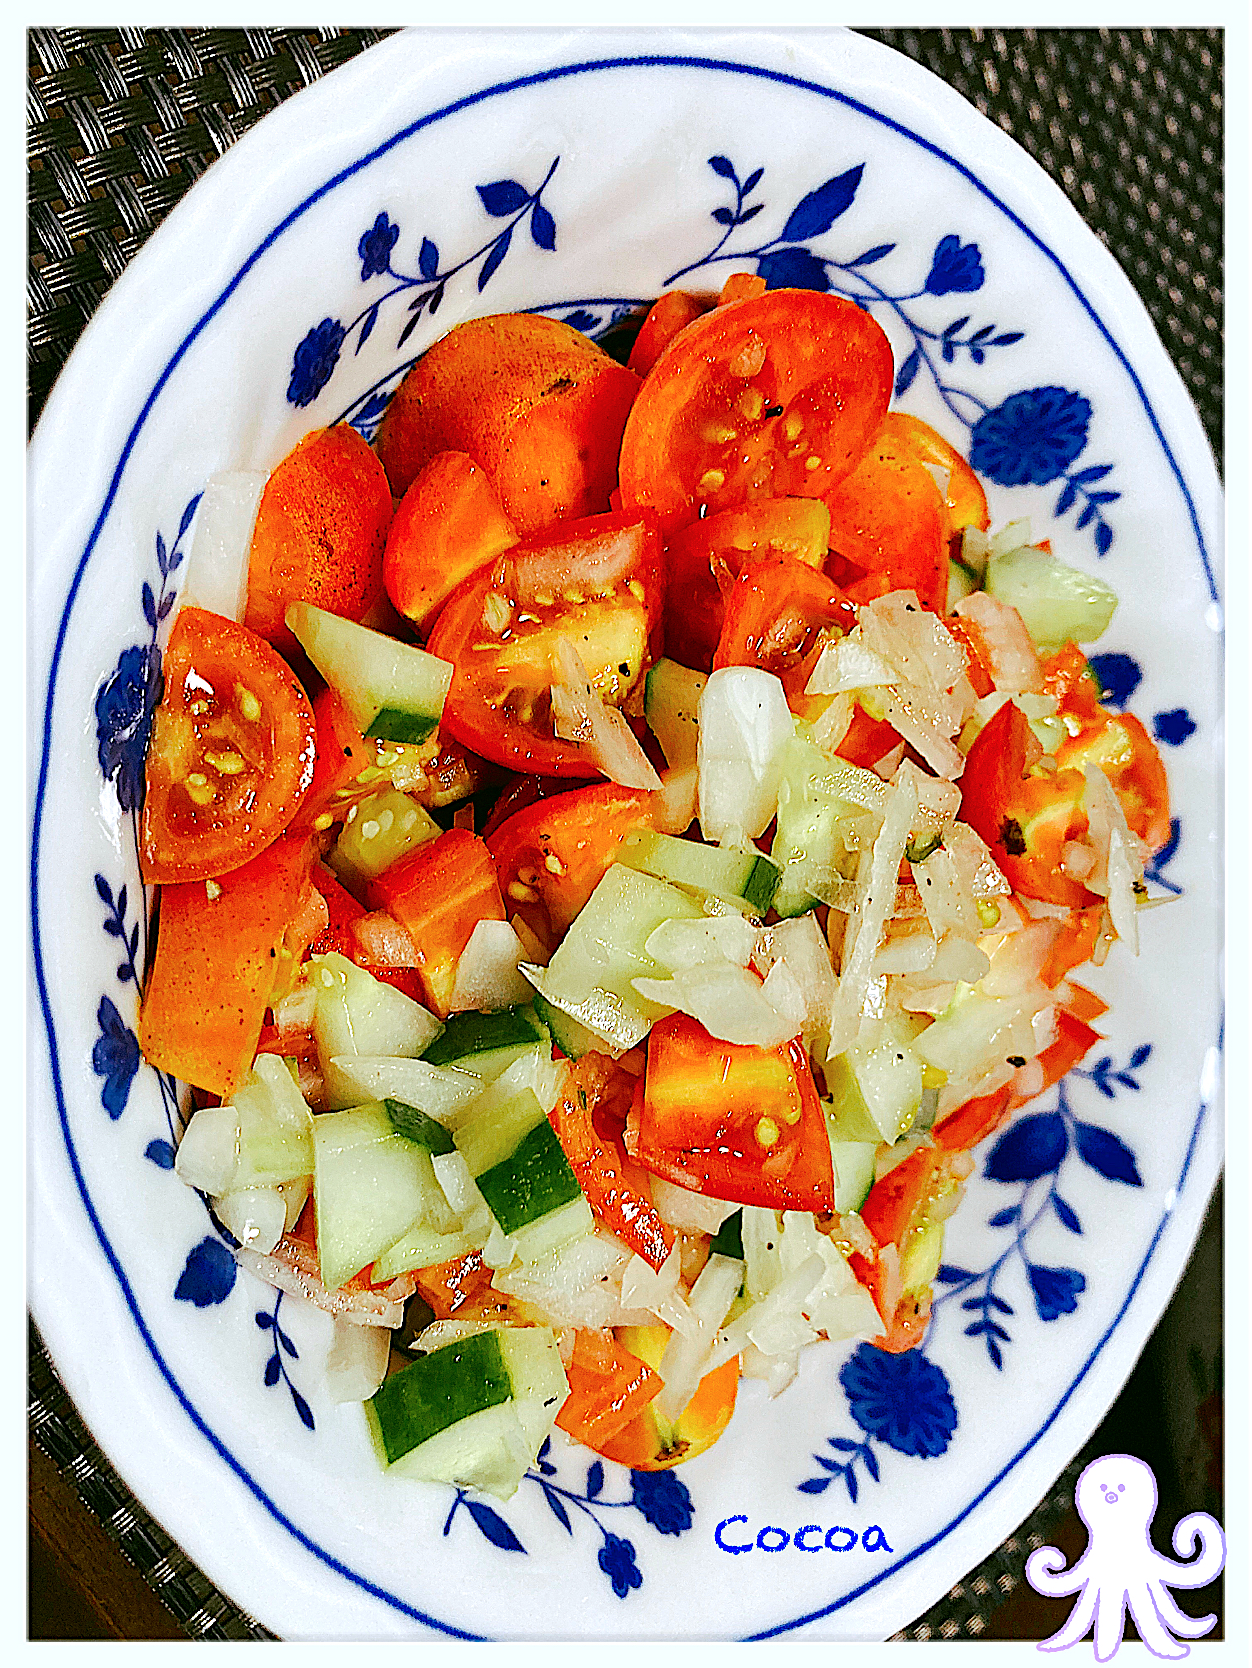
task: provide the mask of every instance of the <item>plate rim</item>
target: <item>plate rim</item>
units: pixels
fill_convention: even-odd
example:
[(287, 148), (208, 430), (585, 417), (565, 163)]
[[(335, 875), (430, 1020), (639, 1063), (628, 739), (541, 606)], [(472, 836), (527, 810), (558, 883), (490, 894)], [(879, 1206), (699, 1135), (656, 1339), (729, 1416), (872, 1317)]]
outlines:
[[(39, 936), (39, 841), (42, 832), (41, 816), (48, 778), (51, 719), (59, 661), (80, 581), (111, 510), (135, 441), (160, 391), (174, 371), (184, 351), (226, 301), (233, 284), (220, 295), (212, 310), (200, 316), (192, 333), (185, 337), (158, 378), (123, 449), (86, 547), (65, 596), (57, 633), (57, 641), (46, 681), (46, 697), (41, 725), (40, 769), (34, 820), (30, 840), (30, 899), (37, 991), (62, 1136), (80, 1195), (101, 1248), (119, 1285), (149, 1354), (169, 1387), (202, 1434), (270, 1512), (303, 1546), (355, 1584), (416, 1620), (457, 1637), (477, 1637), (425, 1614), (394, 1595), (386, 1594), (343, 1565), (323, 1548), (312, 1545), (228, 1452), (186, 1398), (163, 1359), (139, 1311), (124, 1271), (105, 1236), (78, 1165), (64, 1098), (51, 1003), (45, 984)], [(255, 260), (281, 232), (325, 192), (422, 128), (430, 126), (454, 109), (480, 103), (536, 84), (613, 67), (673, 68), (687, 66), (772, 79), (853, 107), (859, 113), (899, 133), (956, 169), (969, 184), (1024, 233), (1058, 270), (1085, 309), (1128, 375), (1174, 473), (1175, 483), (1181, 493), (1192, 522), (1192, 528), (1212, 600), (1220, 601), (1207, 541), (1199, 519), (1199, 510), (1141, 379), (1125, 352), (1085, 295), (1067, 265), (1018, 214), (965, 164), (919, 132), (834, 86), (824, 85), (753, 62), (703, 58), (684, 53), (647, 56), (617, 57), (563, 64), (482, 87), (474, 96), (430, 113), (394, 133), (385, 145), (376, 146), (360, 157), (351, 168), (342, 169), (322, 190), (303, 199), (297, 207), (258, 245), (252, 258)], [(1176, 393), (1181, 393), (1184, 432), (1175, 441), (1181, 453), (1190, 450), (1196, 435), (1185, 435), (1187, 416), (1193, 429), (1199, 431), (1199, 421), (1181, 382), (1166, 354), (1138, 297), (1109, 252), (1100, 243), (1058, 188), (1020, 146), (980, 115), (958, 93), (904, 56), (863, 37), (847, 36), (842, 30), (829, 32), (836, 39), (850, 39), (857, 43), (851, 56), (866, 50), (881, 63), (885, 58), (903, 81), (928, 91), (942, 88), (946, 98), (959, 104), (959, 116), (954, 105), (949, 112), (940, 112), (939, 125), (945, 128), (957, 125), (961, 119), (996, 135), (998, 142), (1009, 148), (1002, 154), (1001, 163), (1016, 178), (1024, 174), (1023, 185), (1045, 185), (1056, 195), (1067, 217), (1072, 217), (1068, 229), (1090, 240), (1090, 247), (1081, 251), (1086, 256), (1097, 252), (1110, 269), (1099, 276), (1107, 283), (1113, 275), (1129, 294), (1104, 304), (1125, 308), (1129, 302), (1136, 326), (1146, 325), (1151, 344), (1139, 343), (1135, 350), (1137, 357), (1153, 346), (1163, 363), (1144, 368), (1151, 381), (1164, 369), (1175, 379)], [(870, 1580), (833, 1603), (749, 1637), (769, 1637), (780, 1632), (791, 1631), (850, 1604), (871, 1588), (879, 1586), (901, 1568), (923, 1556), (946, 1538), (997, 1485), (1016, 1467), (1020, 1460), (1041, 1441), (1061, 1417), (1075, 1391), (1084, 1381), (1134, 1303), (1162, 1240), (1173, 1221), (1180, 1221), (1177, 1210), (1164, 1210), (1141, 1263), (1114, 1318), (1046, 1421), (978, 1497), (924, 1545), (897, 1560)], [(135, 270), (138, 261), (154, 248), (157, 239), (174, 222), (177, 208), (144, 248), (96, 312), (83, 338), (99, 324), (93, 340), (103, 340), (114, 316), (121, 317), (129, 303), (129, 289), (122, 289), (127, 277)], [(67, 362), (32, 443), (32, 469), (43, 448), (53, 448), (55, 440), (52, 433), (61, 421), (61, 407), (80, 372), (74, 368), (74, 356)], [(1220, 1104), (1201, 1101), (1193, 1123), (1176, 1190), (1181, 1192), (1202, 1137), (1202, 1128), (1207, 1111), (1212, 1122), (1220, 1115)], [(1185, 1265), (1186, 1257), (1172, 1278), (1167, 1278), (1161, 1290), (1151, 1294), (1152, 1315), (1149, 1331), (1163, 1309)], [(759, 45), (762, 35), (756, 31), (716, 31), (716, 39), (747, 41)], [(389, 50), (387, 40), (361, 54), (343, 69), (360, 69), (372, 56)], [(157, 258), (165, 258), (165, 247), (175, 250), (182, 228), (180, 221), (145, 270), (155, 267)], [(824, 66), (834, 82), (848, 74), (847, 66), (833, 63)], [(1217, 1175), (1216, 1163), (1196, 1216), (1196, 1227)], [(406, 37), (428, 38), (428, 31), (406, 31), (391, 40), (398, 46)], [(604, 31), (576, 31), (572, 39), (604, 38)], [(1213, 470), (1211, 454), (1203, 440), (1204, 458), (1193, 461), (1193, 469), (1205, 463)], [(1120, 1374), (1123, 1379), (1132, 1367), (1141, 1345), (1131, 1346), (1130, 1359)], [(333, 85), (333, 76), (305, 91), (316, 95)], [(1177, 421), (1176, 399), (1169, 402), (1170, 420)], [(289, 109), (298, 101), (294, 98), (285, 102), (274, 115)], [(195, 189), (199, 190), (214, 177), (211, 169)], [(1046, 216), (1057, 205), (1035, 205)], [(223, 179), (218, 191), (232, 189), (232, 180)], [(1079, 1446), (1098, 1420), (1092, 1420), (1079, 1440)], [(209, 194), (203, 190), (198, 208), (210, 202)], [(51, 414), (57, 421), (47, 429), (44, 420)], [(59, 1372), (62, 1371), (59, 1357), (50, 1349)], [(1131, 321), (1119, 320), (1121, 335)], [(54, 408), (53, 401), (59, 391), (63, 399)], [(1218, 691), (1220, 692), (1220, 671), (1214, 675)], [(1220, 997), (1215, 1005), (1220, 1027)], [(223, 162), (240, 150), (234, 146)], [(771, 35), (770, 39), (786, 39), (786, 34)], [(341, 97), (349, 97), (349, 89), (345, 85)], [(622, 40), (622, 32), (614, 32), (618, 43)], [(908, 76), (902, 74), (902, 65), (908, 65)], [(105, 318), (111, 302), (118, 303)], [(239, 142), (246, 146), (251, 133)], [(372, 73), (379, 73), (376, 59)], [(41, 442), (41, 431), (49, 437)], [(559, 38), (571, 38), (566, 31)], [(1158, 1276), (1154, 1285), (1162, 1286)], [(707, 40), (713, 32), (703, 34)]]

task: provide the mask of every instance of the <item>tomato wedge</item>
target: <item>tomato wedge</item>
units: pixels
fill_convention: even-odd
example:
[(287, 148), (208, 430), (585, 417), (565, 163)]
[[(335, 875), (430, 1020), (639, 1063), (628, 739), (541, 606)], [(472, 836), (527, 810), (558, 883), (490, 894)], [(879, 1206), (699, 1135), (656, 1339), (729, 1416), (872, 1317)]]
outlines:
[(575, 1333), (573, 1356), (565, 1365), (569, 1394), (556, 1416), (556, 1423), (576, 1440), (598, 1452), (636, 1418), (659, 1393), (664, 1382), (658, 1374), (609, 1335), (580, 1328)]
[(638, 1080), (606, 1056), (593, 1051), (568, 1066), (565, 1084), (549, 1118), (594, 1215), (655, 1270), (660, 1268), (675, 1244), (674, 1231), (661, 1218), (653, 1203), (649, 1172), (627, 1155), (622, 1136)]
[(303, 829), (322, 831), (333, 823), (332, 809), (338, 795), (356, 781), (357, 777), (373, 763), (376, 747), (361, 735), (341, 698), (333, 688), (326, 686), (313, 700), (312, 707), (315, 723), (315, 761), (311, 784), (291, 825), (293, 831)]
[(465, 582), (447, 601), (429, 637), (428, 650), (455, 667), (441, 722), (446, 732), (487, 759), (524, 773), (580, 777), (598, 774), (577, 744), (554, 736), (550, 694), (555, 646), (565, 636), (578, 651), (594, 688), (608, 705), (621, 705), (652, 657), (651, 637), (658, 630), (665, 593), (659, 537), (649, 514), (635, 510), (565, 522), (520, 545)]
[(517, 531), (502, 509), (487, 474), (465, 452), (449, 451), (435, 454), (405, 491), (388, 533), (383, 562), (383, 575), (387, 594), (398, 611), (427, 632), (443, 602), (463, 580), (519, 541)]
[(308, 884), (313, 852), (307, 839), (287, 837), (278, 839), (242, 867), (211, 880), (164, 885), (161, 891), (157, 951), (140, 1009), (138, 1038), (145, 1059), (180, 1079), (226, 1097), (242, 1082), (250, 1069), (275, 984), (285, 935), (299, 913)]
[(272, 647), (254, 632), (226, 617), (185, 606), (176, 617), (164, 658), (164, 693), (153, 723), (146, 764), (146, 795), (141, 823), (140, 867), (147, 884), (163, 884), (206, 880), (238, 867), (272, 843), (292, 821), (314, 775), (315, 723), (312, 707), (298, 679)]
[(698, 670), (710, 671), (724, 621), (722, 583), (736, 576), (747, 564), (772, 554), (782, 554), (819, 569), (827, 558), (830, 524), (829, 512), (819, 499), (763, 499), (739, 509), (721, 512), (694, 522), (673, 535), (665, 549), (668, 573), (665, 630), (666, 655)]
[(884, 421), (883, 430), (902, 452), (908, 452), (920, 462), (948, 472), (948, 485), (943, 494), (949, 538), (969, 525), (986, 531), (990, 523), (989, 509), (982, 485), (967, 461), (937, 430), (917, 417), (893, 410)]
[[(539, 800), (520, 810), (485, 837), (496, 866), (501, 888), (511, 910), (517, 906), (530, 925), (531, 911), (541, 910), (544, 920), (534, 923), (543, 937), (563, 935), (617, 857), (621, 842), (634, 830), (655, 827), (664, 819), (664, 795), (605, 782)], [(661, 832), (683, 832), (667, 826)]]
[(723, 629), (713, 663), (715, 669), (735, 665), (757, 666), (779, 677), (793, 711), (809, 717), (809, 709), (820, 710), (826, 700), (805, 698), (804, 689), (820, 655), (831, 638), (851, 631), (857, 623), (857, 608), (825, 574), (788, 556), (772, 555), (745, 566), (727, 589)]
[(692, 294), (681, 291), (669, 291), (656, 301), (645, 318), (633, 345), (628, 361), (628, 369), (642, 377), (650, 371), (663, 350), (681, 330), (708, 309), (708, 304)]
[(696, 518), (765, 497), (826, 497), (855, 467), (885, 416), (895, 375), (890, 345), (880, 325), (853, 303), (830, 294), (804, 290), (782, 289), (720, 306), (694, 320), (671, 341), (648, 373), (625, 425), (618, 471), (624, 504), (654, 507), (666, 535)]
[(945, 614), (948, 579), (948, 523), (945, 502), (932, 475), (908, 443), (902, 443), (894, 427), (883, 425), (852, 473), (825, 496), (831, 515), (831, 548), (835, 555), (827, 567), (853, 600), (864, 603), (893, 590), (912, 589), (926, 608)]
[(739, 1203), (780, 1210), (832, 1210), (834, 1197), (831, 1155), (823, 1114), (804, 1045), (797, 1038), (772, 1050), (715, 1040), (697, 1020), (678, 1012), (656, 1023), (649, 1034), (645, 1090), (626, 1127), (626, 1148), (642, 1165), (677, 1185)]

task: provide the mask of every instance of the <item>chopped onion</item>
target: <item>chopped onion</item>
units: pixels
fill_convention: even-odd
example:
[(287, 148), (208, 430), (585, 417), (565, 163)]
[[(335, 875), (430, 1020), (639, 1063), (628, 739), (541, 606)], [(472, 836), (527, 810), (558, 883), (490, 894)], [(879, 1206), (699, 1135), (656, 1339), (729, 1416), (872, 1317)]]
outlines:
[(485, 919), (478, 922), (457, 963), (454, 988), (449, 1006), (452, 1013), (473, 1010), (492, 1011), (525, 1004), (530, 1001), (530, 987), (517, 967), (527, 954), (517, 934), (507, 921)]
[(245, 612), (250, 551), (258, 506), (268, 478), (265, 473), (246, 471), (219, 472), (209, 478), (197, 509), (192, 544), (179, 606), (193, 605), (241, 622)]
[(622, 1275), (621, 1284), (621, 1300), (624, 1307), (644, 1309), (653, 1312), (676, 1292), (681, 1272), (681, 1248), (676, 1242), (659, 1270), (655, 1270), (643, 1259), (636, 1254), (631, 1259)]
[(307, 1269), (295, 1267), (280, 1254), (284, 1243), (280, 1241), (277, 1254), (262, 1254), (241, 1246), (232, 1252), (236, 1261), (266, 1283), (294, 1296), (305, 1298), (316, 1306), (355, 1325), (395, 1330), (403, 1324), (403, 1301), (416, 1289), (413, 1276), (400, 1277), (382, 1292), (370, 1290), (328, 1290), (317, 1276)]
[(275, 1004), (273, 1009), (274, 1025), (280, 1037), (285, 1032), (306, 1032), (310, 1030), (316, 1008), (317, 994), (316, 987), (304, 980)]
[(871, 651), (857, 635), (849, 635), (826, 647), (822, 652), (805, 687), (805, 695), (835, 695), (895, 684), (900, 678), (900, 670), (881, 655)]
[(757, 946), (758, 930), (737, 911), (725, 915), (693, 919), (672, 919), (661, 923), (649, 936), (644, 945), (646, 953), (672, 972), (707, 964), (729, 961), (744, 968), (753, 957)]
[(894, 591), (863, 606), (859, 613), (860, 631), (866, 646), (897, 667), (899, 672), (896, 682), (903, 681), (935, 691), (949, 690), (965, 675), (966, 661), (964, 653), (938, 617), (920, 605), (914, 592)]
[(776, 813), (785, 746), (794, 734), (794, 723), (780, 679), (756, 667), (731, 666), (714, 670), (702, 691), (698, 711), (699, 815), (704, 838), (719, 843), (741, 844), (760, 835)]
[(1013, 693), (1027, 691), (1041, 694), (1043, 690), (1042, 674), (1036, 649), (1017, 610), (983, 591), (975, 591), (957, 601), (953, 613), (973, 628), (979, 649), (997, 690)]
[(241, 1136), (238, 1116), (232, 1105), (202, 1108), (193, 1114), (180, 1141), (175, 1159), (175, 1172), (184, 1183), (213, 1197), (222, 1196), (229, 1191), (238, 1168)]
[(260, 1253), (271, 1253), (287, 1230), (287, 1209), (285, 1199), (276, 1187), (254, 1186), (231, 1191), (214, 1199), (214, 1210), (221, 1222), (240, 1244)]
[(781, 1014), (765, 995), (762, 983), (746, 970), (726, 960), (681, 970), (672, 980), (634, 979), (631, 986), (645, 999), (688, 1014), (700, 1021), (712, 1036), (728, 1042), (774, 1048), (791, 1039), (800, 1029), (789, 1014)]
[(706, 1194), (676, 1185), (656, 1175), (650, 1175), (650, 1180), (653, 1202), (662, 1219), (670, 1226), (681, 1231), (716, 1234), (722, 1223), (740, 1207), (732, 1202), (714, 1198)]
[(622, 713), (606, 705), (592, 688), (586, 668), (569, 638), (560, 637), (554, 651), (558, 680), (550, 688), (555, 736), (576, 742), (589, 760), (610, 780), (631, 788), (657, 790), (663, 785)]
[(367, 1401), (375, 1392), (385, 1379), (390, 1357), (390, 1333), (382, 1328), (353, 1325), (337, 1317), (333, 1321), (333, 1335), (325, 1366), (325, 1385), (330, 1400), (341, 1404)]
[(709, 1259), (691, 1291), (688, 1307), (699, 1324), (695, 1333), (686, 1336), (674, 1331), (666, 1345), (657, 1371), (665, 1383), (656, 1400), (657, 1409), (667, 1420), (676, 1421), (690, 1402), (709, 1368), (706, 1364), (715, 1344), (718, 1331), (739, 1292), (744, 1267), (740, 1260), (715, 1253)]
[(1138, 935), (1135, 882), (1142, 883), (1143, 869), (1138, 844), (1128, 827), (1122, 807), (1107, 777), (1097, 766), (1088, 763), (1084, 770), (1085, 779), (1084, 804), (1089, 818), (1089, 837), (1097, 855), (1096, 867), (1085, 883), (1094, 893), (1107, 896), (1107, 909), (1117, 936), (1127, 942), (1133, 953), (1138, 954)]
[(696, 816), (698, 800), (698, 769), (693, 765), (681, 769), (669, 769), (660, 774), (659, 807), (652, 812), (653, 825), (658, 832), (680, 835), (686, 832)]

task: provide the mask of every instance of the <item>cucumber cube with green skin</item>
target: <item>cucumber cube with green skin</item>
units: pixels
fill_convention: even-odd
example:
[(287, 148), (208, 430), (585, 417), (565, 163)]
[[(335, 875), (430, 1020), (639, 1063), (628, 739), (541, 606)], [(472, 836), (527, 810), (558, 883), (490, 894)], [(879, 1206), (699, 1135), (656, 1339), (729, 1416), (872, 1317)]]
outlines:
[(783, 775), (779, 790), (776, 830), (772, 846), (772, 859), (783, 871), (771, 904), (781, 919), (797, 916), (813, 908), (840, 878), (852, 878), (856, 871), (856, 843), (866, 828), (867, 808), (842, 796), (840, 790), (844, 777), (839, 768), (806, 737), (796, 736), (788, 743), (783, 756)]
[(581, 1189), (551, 1124), (545, 1118), (525, 1135), (510, 1155), (474, 1179), (504, 1234), (511, 1234), (582, 1197)]
[(408, 1367), (386, 1378), (369, 1402), (388, 1465), (469, 1416), (512, 1400), (513, 1386), (496, 1332), (485, 1330), (416, 1358)]
[(553, 1042), (566, 1058), (576, 1061), (588, 1052), (603, 1051), (603, 1041), (575, 1017), (557, 1008), (536, 991), (534, 999), (534, 1010), (549, 1032)]
[[(837, 1072), (833, 1078), (848, 1108), (848, 1114), (863, 1111), (881, 1139), (893, 1143), (911, 1128), (921, 1103), (923, 1063), (911, 1045), (923, 1027), (921, 1021), (901, 1016), (881, 1021), (863, 1020), (857, 1041), (849, 1046), (840, 1058), (844, 1068), (854, 1080), (860, 1103), (858, 1108), (850, 1085)], [(830, 1070), (826, 1080), (834, 1093)]]
[(452, 665), (420, 649), (302, 602), (294, 602), (286, 610), (286, 622), (318, 671), (342, 698), (359, 730), (367, 736), (404, 743), (424, 742), (438, 726), (453, 671)]
[(428, 1064), (471, 1072), (485, 1084), (493, 1082), (512, 1064), (538, 1042), (548, 1042), (547, 1029), (529, 1004), (488, 1012), (468, 1011), (451, 1015), (445, 1023), (441, 1033), (421, 1055)]
[(1034, 644), (1044, 653), (1052, 653), (1070, 640), (1086, 644), (1099, 638), (1109, 625), (1118, 601), (1116, 594), (1106, 583), (1031, 546), (990, 557), (984, 587), (989, 594), (1017, 609)]
[(627, 865), (688, 890), (744, 905), (754, 914), (763, 917), (770, 906), (780, 879), (779, 865), (752, 848), (716, 847), (647, 830), (628, 836), (622, 847), (621, 860)]
[(835, 1180), (834, 1209), (840, 1213), (858, 1210), (867, 1197), (875, 1179), (875, 1161), (879, 1142), (841, 1142), (831, 1141), (831, 1149)]
[(663, 657), (648, 672), (645, 682), (645, 718), (660, 746), (668, 765), (675, 770), (696, 765), (698, 748), (698, 711), (700, 696), (708, 679), (706, 674), (683, 666)]
[(693, 898), (666, 882), (617, 862), (612, 864), (569, 929), (546, 970), (527, 969), (526, 975), (550, 1003), (573, 1015), (617, 1050), (627, 1050), (644, 1037), (654, 1020), (673, 1010), (638, 995), (630, 981), (639, 978), (663, 979), (669, 974), (644, 948), (652, 932), (665, 920), (703, 918), (703, 909)]
[(371, 1263), (432, 1206), (431, 1187), (436, 1186), (428, 1150), (397, 1134), (385, 1105), (376, 1103), (334, 1113), (323, 1113), (313, 1120), (314, 1178), (313, 1185), (318, 1249), (323, 1284), (332, 1291)]
[(420, 1109), (388, 1096), (383, 1102), (394, 1133), (436, 1155), (445, 1154), (455, 1149), (451, 1134), (438, 1122)]
[(347, 887), (370, 881), (424, 844), (438, 837), (443, 831), (424, 808), (394, 787), (385, 787), (365, 797), (353, 807), (325, 861)]
[(483, 1091), (483, 1080), (465, 1071), (429, 1065), (428, 1061), (404, 1057), (350, 1055), (333, 1057), (323, 1065), (324, 1087), (329, 1106), (348, 1107), (376, 1100), (395, 1099), (417, 1107), (442, 1123), (449, 1124)]
[(510, 1156), (526, 1136), (541, 1123), (546, 1123), (546, 1115), (532, 1089), (524, 1088), (502, 1103), (497, 1100), (484, 1108), (476, 1108), (454, 1133), (454, 1144), (465, 1160), (471, 1175), (476, 1178)]

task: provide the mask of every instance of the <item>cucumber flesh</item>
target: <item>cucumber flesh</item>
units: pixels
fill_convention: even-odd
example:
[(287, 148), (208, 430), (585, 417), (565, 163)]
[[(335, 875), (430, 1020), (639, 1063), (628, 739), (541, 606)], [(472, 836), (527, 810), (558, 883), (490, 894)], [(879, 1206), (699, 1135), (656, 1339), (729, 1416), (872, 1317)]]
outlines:
[(313, 1032), (323, 1070), (333, 1057), (359, 1054), (374, 1057), (417, 1057), (439, 1036), (442, 1026), (427, 1009), (389, 984), (379, 980), (337, 952), (311, 958), (310, 979), (316, 993)]
[(1108, 627), (1117, 604), (1117, 595), (1106, 583), (1031, 546), (990, 557), (985, 582), (987, 592), (1017, 609), (1033, 642), (1043, 652), (1053, 652), (1070, 640), (1086, 644), (1099, 638)]
[(754, 849), (710, 846), (645, 829), (627, 837), (621, 852), (622, 863), (689, 890), (746, 905), (753, 914), (763, 917), (770, 906), (780, 879), (779, 865)]
[(443, 831), (425, 809), (395, 787), (386, 787), (367, 796), (351, 808), (335, 844), (327, 854), (324, 861), (350, 890), (376, 878), (401, 859), (438, 836)]
[(322, 1281), (330, 1291), (337, 1288), (390, 1247), (411, 1224), (431, 1208), (434, 1176), (427, 1150), (396, 1134), (385, 1106), (379, 1103), (318, 1116), (313, 1123), (314, 1191), (318, 1251)]
[(529, 1004), (489, 1012), (469, 1011), (451, 1015), (438, 1038), (423, 1052), (422, 1057), (430, 1065), (450, 1067), (473, 1073), (485, 1083), (493, 1082), (516, 1060), (539, 1042), (548, 1041), (548, 1031)]
[(422, 650), (300, 601), (286, 610), (286, 622), (319, 672), (343, 699), (359, 730), (367, 736), (407, 743), (423, 742), (437, 728), (454, 667)]
[(698, 709), (700, 696), (708, 680), (707, 675), (662, 657), (649, 671), (646, 678), (644, 707), (645, 717), (670, 767), (678, 770), (696, 765), (698, 748)]
[(432, 1066), (425, 1060), (402, 1057), (350, 1055), (333, 1057), (324, 1064), (324, 1086), (329, 1104), (341, 1108), (392, 1098), (418, 1108), (441, 1123), (449, 1123), (483, 1092), (483, 1081), (476, 1076), (451, 1068)]
[(483, 1108), (476, 1108), (457, 1130), (454, 1138), (456, 1149), (464, 1157), (471, 1176), (476, 1178), (508, 1158), (529, 1132), (547, 1119), (534, 1091), (524, 1088), (506, 1100)]
[(781, 919), (797, 916), (813, 908), (841, 880), (855, 876), (858, 843), (867, 831), (867, 807), (848, 799), (840, 792), (848, 774), (805, 737), (796, 736), (786, 745), (771, 858), (783, 871), (771, 904)]
[(834, 1209), (840, 1213), (858, 1210), (867, 1197), (875, 1178), (875, 1157), (879, 1142), (842, 1142), (831, 1140), (832, 1161), (835, 1173), (835, 1188)]

